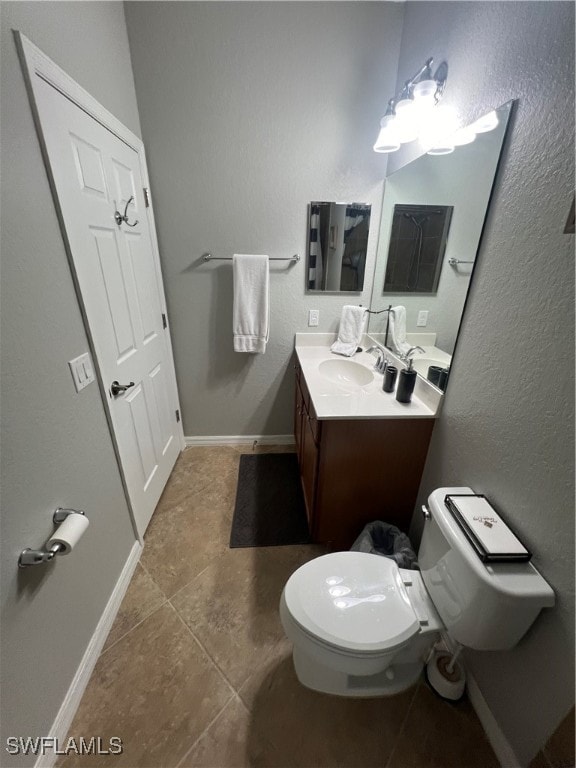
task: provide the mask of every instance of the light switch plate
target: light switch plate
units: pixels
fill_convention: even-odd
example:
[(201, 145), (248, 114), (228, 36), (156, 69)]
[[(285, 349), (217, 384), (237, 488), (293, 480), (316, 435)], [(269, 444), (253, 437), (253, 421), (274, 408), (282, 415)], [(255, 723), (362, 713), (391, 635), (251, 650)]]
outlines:
[(429, 311), (425, 310), (421, 310), (418, 314), (417, 321), (417, 327), (425, 327), (427, 326)]
[(75, 386), (78, 393), (96, 379), (95, 376), (93, 364), (89, 353), (84, 353), (84, 354), (68, 362)]

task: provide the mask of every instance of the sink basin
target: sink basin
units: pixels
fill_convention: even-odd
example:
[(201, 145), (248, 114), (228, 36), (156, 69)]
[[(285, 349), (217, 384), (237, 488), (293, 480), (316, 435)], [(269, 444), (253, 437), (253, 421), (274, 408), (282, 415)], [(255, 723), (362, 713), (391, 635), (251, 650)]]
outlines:
[(319, 368), (320, 375), (329, 381), (335, 383), (348, 386), (362, 387), (371, 383), (374, 379), (373, 373), (363, 365), (354, 361), (350, 360), (329, 359), (320, 363)]

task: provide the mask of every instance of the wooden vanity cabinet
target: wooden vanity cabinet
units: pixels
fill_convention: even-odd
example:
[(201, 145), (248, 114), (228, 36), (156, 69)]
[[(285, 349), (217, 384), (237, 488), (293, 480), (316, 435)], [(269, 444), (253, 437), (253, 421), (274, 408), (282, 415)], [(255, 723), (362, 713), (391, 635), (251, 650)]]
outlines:
[(296, 380), (295, 430), (295, 437), (302, 485), (309, 525), (312, 533), (314, 507), (315, 502), (318, 460), (318, 451), (320, 431), (319, 423), (316, 417), (304, 379), (301, 375), (298, 366)]
[(379, 419), (317, 419), (300, 367), (296, 362), (295, 435), (301, 478), (311, 535), (314, 542), (325, 544), (334, 550), (347, 550), (366, 523), (379, 519), (393, 524), (407, 532), (413, 512), (434, 423), (433, 418)]

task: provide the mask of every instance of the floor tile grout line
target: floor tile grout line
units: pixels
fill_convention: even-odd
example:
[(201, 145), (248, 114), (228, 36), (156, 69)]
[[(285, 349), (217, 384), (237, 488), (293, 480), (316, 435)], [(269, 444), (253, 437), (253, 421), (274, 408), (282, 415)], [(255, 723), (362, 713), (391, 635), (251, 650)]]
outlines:
[[(252, 709), (247, 702), (243, 698), (242, 690), (245, 686), (252, 678), (258, 672), (254, 671), (249, 674), (249, 676), (242, 683), (237, 690), (238, 695), (244, 707), (251, 713)], [(276, 649), (287, 639), (284, 637), (280, 637), (276, 642), (270, 652), (269, 660), (262, 660), (265, 665), (268, 661), (272, 661), (276, 656)], [(292, 655), (292, 650), (290, 652)]]
[(169, 602), (168, 598), (165, 598), (161, 604), (157, 606), (142, 618), (122, 635), (107, 647), (102, 650), (100, 654), (99, 658), (105, 654), (119, 642), (129, 635), (133, 631), (149, 618), (161, 608)]
[(389, 766), (407, 722), (422, 683), (420, 679), (416, 685), (416, 686), (405, 715), (398, 731), (396, 739), (394, 741), (390, 754), (386, 763), (385, 768), (389, 768)]
[(169, 596), (156, 580), (152, 574), (143, 562), (142, 557), (144, 551), (145, 543), (138, 562), (138, 563), (144, 572), (148, 577), (154, 584), (162, 594), (164, 597), (165, 601), (170, 599)]
[(226, 703), (222, 708), (210, 722), (178, 762), (174, 768), (179, 768), (186, 759), (189, 756), (196, 746), (209, 730), (218, 720), (222, 715), (226, 709), (234, 699), (239, 699), (238, 695), (235, 692), (235, 695), (230, 697)]
[(546, 745), (544, 745), (539, 751), (541, 752), (547, 765), (551, 768), (553, 768), (553, 761), (549, 759), (546, 750)]
[[(250, 710), (237, 692), (234, 694), (206, 727), (175, 766), (175, 768), (180, 768), (186, 759), (190, 755), (201, 740), (207, 733), (210, 729), (220, 718), (233, 701), (236, 701), (245, 711), (248, 716), (252, 715)], [(260, 739), (266, 743), (270, 747), (280, 754), (279, 748), (266, 736), (261, 731), (258, 735)], [(290, 768), (293, 768), (293, 764), (289, 763)]]
[(182, 624), (189, 633), (200, 649), (207, 657), (215, 668), (218, 673), (230, 690), (232, 694), (222, 708), (190, 747), (177, 764), (175, 768), (180, 768), (181, 764), (191, 752), (199, 741), (206, 733), (212, 725), (221, 715), (232, 700), (240, 698), (238, 693), (221, 669), (215, 660), (196, 636), (189, 625), (185, 621), (175, 606), (169, 601), (168, 601)]
[[(194, 576), (184, 585), (180, 587), (173, 593), (166, 598), (169, 602), (176, 598), (179, 593), (191, 586), (198, 578), (204, 574), (206, 570), (212, 566), (217, 558), (222, 554), (220, 553), (214, 555), (214, 557), (201, 571)], [(178, 609), (174, 606), (173, 606), (176, 610)]]
[(236, 689), (220, 667), (218, 663), (208, 651), (204, 645), (199, 639), (181, 615), (176, 607), (169, 601), (168, 602), (173, 609), (180, 620), (204, 654), (205, 654), (217, 670), (219, 674), (235, 696), (239, 695)]
[[(203, 484), (200, 488), (196, 488), (190, 491), (177, 501), (163, 507), (161, 498), (158, 503), (158, 507), (162, 507), (161, 514), (168, 513), (176, 507), (181, 506), (186, 503), (189, 499), (202, 493), (214, 485), (214, 480), (208, 480), (204, 486)], [(221, 476), (226, 478), (226, 475)], [(154, 513), (155, 514), (158, 508), (157, 508)]]
[[(162, 509), (162, 512), (167, 512), (177, 506), (179, 506), (193, 496), (201, 493), (209, 488), (214, 486), (216, 480), (208, 478), (199, 488), (195, 488), (186, 492), (184, 496), (178, 502), (174, 502)], [(238, 466), (235, 466), (226, 471), (221, 475), (219, 475), (217, 481), (221, 481), (230, 475), (237, 474), (238, 470)], [(155, 510), (154, 515), (163, 504), (162, 497), (161, 497)], [(162, 495), (169, 489), (170, 483), (170, 479), (169, 479), (164, 490)]]
[[(259, 740), (267, 744), (269, 748), (271, 748), (280, 755), (282, 753), (282, 749), (275, 744), (264, 731), (261, 727), (256, 729)], [(252, 721), (252, 711), (238, 692), (237, 698), (240, 705)], [(291, 762), (287, 762), (283, 768), (295, 768), (295, 764)]]

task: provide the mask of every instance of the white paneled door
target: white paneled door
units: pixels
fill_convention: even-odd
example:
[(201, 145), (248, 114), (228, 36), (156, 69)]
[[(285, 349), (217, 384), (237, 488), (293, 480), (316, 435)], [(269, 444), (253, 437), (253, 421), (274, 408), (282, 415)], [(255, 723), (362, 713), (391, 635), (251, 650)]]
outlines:
[(117, 450), (138, 533), (143, 535), (182, 446), (182, 438), (171, 348), (165, 322), (165, 305), (152, 221), (148, 216), (141, 170), (144, 156), (44, 79), (36, 78), (33, 90), (47, 159), (75, 277), (93, 345)]

